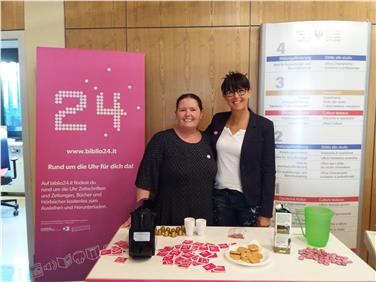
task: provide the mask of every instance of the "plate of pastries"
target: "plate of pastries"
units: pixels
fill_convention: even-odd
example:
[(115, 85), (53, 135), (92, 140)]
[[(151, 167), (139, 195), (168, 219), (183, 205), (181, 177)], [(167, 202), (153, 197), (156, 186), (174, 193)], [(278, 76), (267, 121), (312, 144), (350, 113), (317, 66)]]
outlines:
[(271, 256), (269, 251), (263, 248), (255, 239), (247, 244), (246, 243), (242, 243), (231, 245), (229, 249), (225, 253), (225, 257), (230, 261), (234, 263), (239, 265), (251, 267), (260, 266), (268, 264), (271, 260)]

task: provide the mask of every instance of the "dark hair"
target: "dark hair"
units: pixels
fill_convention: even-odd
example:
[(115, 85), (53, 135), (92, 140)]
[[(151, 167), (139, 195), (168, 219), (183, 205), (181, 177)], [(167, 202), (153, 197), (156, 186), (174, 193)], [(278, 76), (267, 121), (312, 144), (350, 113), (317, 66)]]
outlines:
[(192, 98), (192, 99), (196, 100), (197, 104), (201, 111), (203, 110), (202, 102), (200, 98), (196, 95), (192, 93), (184, 93), (186, 94), (182, 94), (176, 101), (176, 108), (177, 110), (180, 102), (180, 101), (186, 98)]
[(243, 74), (239, 72), (229, 72), (224, 78), (224, 79), (221, 86), (222, 95), (228, 92), (235, 92), (241, 89), (249, 90), (250, 88), (250, 84), (248, 79), (245, 74)]

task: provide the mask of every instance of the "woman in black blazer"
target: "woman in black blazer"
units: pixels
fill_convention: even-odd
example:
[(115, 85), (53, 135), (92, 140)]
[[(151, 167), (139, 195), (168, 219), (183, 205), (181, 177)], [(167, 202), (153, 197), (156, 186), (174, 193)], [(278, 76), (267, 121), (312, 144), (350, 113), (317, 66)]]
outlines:
[(245, 75), (237, 72), (231, 72), (226, 75), (221, 86), (223, 96), (230, 108), (231, 112), (216, 113), (206, 131), (209, 135), (212, 147), (216, 155), (218, 171), (216, 177), (213, 202), (214, 208), (215, 224), (222, 226), (269, 226), (273, 211), (273, 205), (275, 189), (275, 154), (274, 127), (272, 121), (254, 113), (248, 108), (249, 98), (251, 94), (249, 81)]

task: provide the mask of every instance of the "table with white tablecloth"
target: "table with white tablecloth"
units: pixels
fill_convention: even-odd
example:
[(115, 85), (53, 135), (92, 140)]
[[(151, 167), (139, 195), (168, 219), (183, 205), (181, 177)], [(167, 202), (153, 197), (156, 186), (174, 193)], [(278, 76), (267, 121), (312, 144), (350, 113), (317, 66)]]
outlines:
[[(240, 265), (228, 259), (225, 255), (226, 249), (218, 253), (218, 257), (210, 260), (217, 265), (225, 266), (226, 272), (213, 273), (204, 269), (200, 266), (190, 267), (186, 269), (172, 265), (162, 265), (162, 257), (156, 256), (146, 259), (134, 259), (130, 258), (124, 263), (113, 262), (116, 257), (109, 255), (101, 256), (87, 277), (86, 281), (190, 281), (376, 281), (376, 272), (366, 263), (331, 233), (327, 246), (323, 249), (327, 252), (346, 257), (353, 262), (345, 266), (335, 264), (325, 265), (313, 260), (299, 260), (298, 250), (304, 249), (308, 247), (303, 236), (297, 228), (292, 229), (291, 254), (278, 254), (273, 252), (274, 228), (243, 228), (245, 239), (236, 239), (227, 237), (230, 227), (207, 227), (204, 236), (179, 236), (174, 238), (160, 236), (156, 236), (156, 248), (160, 249), (166, 246), (173, 246), (179, 244), (188, 239), (193, 241), (217, 244), (222, 243), (233, 243), (246, 244), (253, 240), (257, 240), (270, 256), (270, 262), (261, 266), (246, 266)], [(128, 241), (128, 229), (120, 228), (114, 236), (109, 246), (118, 241)]]

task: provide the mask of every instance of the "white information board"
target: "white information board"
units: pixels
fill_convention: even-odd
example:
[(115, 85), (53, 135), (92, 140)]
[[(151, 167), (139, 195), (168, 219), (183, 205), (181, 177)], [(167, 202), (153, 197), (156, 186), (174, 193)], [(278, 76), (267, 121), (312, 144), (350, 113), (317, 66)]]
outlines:
[(363, 179), (363, 162), (366, 108), (369, 66), (370, 34), (370, 23), (364, 22), (332, 21), (309, 21), (272, 24), (263, 24), (262, 29), (262, 44), (261, 48), (259, 108), (260, 113), (273, 121), (275, 128), (277, 181), (275, 201), (283, 202), (293, 210), (309, 205), (318, 205), (330, 207), (336, 214), (332, 222), (332, 232), (350, 248), (356, 248), (359, 217), (359, 201), (361, 196)]

